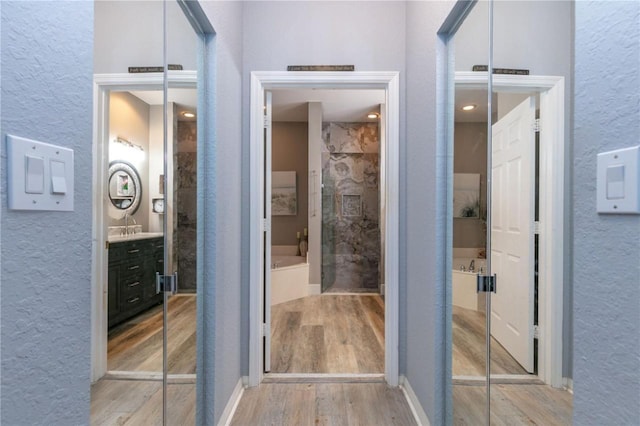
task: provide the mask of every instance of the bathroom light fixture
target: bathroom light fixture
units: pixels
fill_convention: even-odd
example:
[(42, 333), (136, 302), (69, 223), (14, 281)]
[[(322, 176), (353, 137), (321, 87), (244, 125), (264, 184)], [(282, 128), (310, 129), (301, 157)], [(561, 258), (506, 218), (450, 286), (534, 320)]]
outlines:
[(376, 113), (369, 113), (367, 116), (367, 118), (372, 119), (376, 119), (378, 118), (378, 114)]
[(128, 140), (118, 136), (114, 139), (112, 144), (109, 147), (109, 157), (113, 160), (124, 160), (131, 161), (137, 164), (145, 160), (145, 155), (144, 148), (140, 145), (133, 143)]
[(195, 116), (195, 114), (191, 112), (183, 112), (182, 115), (186, 118), (194, 118)]
[(476, 108), (478, 106), (474, 104), (470, 104), (462, 107), (462, 110), (465, 111), (470, 111)]

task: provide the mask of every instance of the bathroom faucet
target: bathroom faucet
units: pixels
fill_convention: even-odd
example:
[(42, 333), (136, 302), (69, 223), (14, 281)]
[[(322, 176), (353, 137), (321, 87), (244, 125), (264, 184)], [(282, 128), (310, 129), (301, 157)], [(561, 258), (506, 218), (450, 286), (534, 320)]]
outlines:
[(469, 266), (469, 270), (470, 272), (474, 272), (475, 268), (475, 261), (476, 260), (472, 259)]
[[(125, 224), (124, 235), (127, 236), (130, 234), (129, 229), (129, 219), (131, 219), (132, 220), (134, 225), (136, 225), (137, 224), (135, 220), (132, 215), (131, 215), (127, 212), (125, 212), (124, 217)], [(136, 233), (134, 232), (136, 231), (132, 232), (130, 233), (132, 234)]]

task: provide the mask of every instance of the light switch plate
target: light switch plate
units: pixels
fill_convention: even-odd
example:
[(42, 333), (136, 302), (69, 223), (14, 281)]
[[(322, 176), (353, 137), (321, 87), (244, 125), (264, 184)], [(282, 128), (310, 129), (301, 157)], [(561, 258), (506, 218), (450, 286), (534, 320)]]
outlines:
[[(14, 210), (69, 211), (74, 211), (74, 155), (73, 150), (67, 148), (12, 135), (7, 135), (8, 208)], [(57, 167), (53, 177), (51, 167), (52, 162), (63, 163), (64, 167)], [(53, 188), (52, 180), (56, 182), (56, 193)], [(27, 175), (27, 164), (31, 170)], [(64, 188), (64, 193), (61, 193), (59, 188)], [(40, 184), (44, 184), (41, 191)], [(42, 172), (42, 181), (39, 179)], [(60, 170), (64, 171), (60, 176)]]
[(640, 155), (640, 146), (636, 146), (597, 154), (597, 213), (624, 214), (640, 214), (640, 179), (639, 175)]

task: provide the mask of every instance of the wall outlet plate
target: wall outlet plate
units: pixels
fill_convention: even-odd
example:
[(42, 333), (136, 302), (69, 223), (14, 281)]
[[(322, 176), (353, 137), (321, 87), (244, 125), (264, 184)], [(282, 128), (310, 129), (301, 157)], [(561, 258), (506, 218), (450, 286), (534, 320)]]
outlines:
[(640, 214), (640, 178), (639, 174), (640, 158), (640, 146), (636, 146), (597, 154), (597, 213), (620, 214)]

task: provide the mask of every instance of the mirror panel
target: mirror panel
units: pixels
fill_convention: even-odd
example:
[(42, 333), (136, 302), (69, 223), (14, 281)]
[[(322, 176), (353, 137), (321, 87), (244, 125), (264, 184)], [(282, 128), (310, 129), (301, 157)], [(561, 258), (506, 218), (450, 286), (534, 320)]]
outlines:
[[(453, 216), (451, 301), (452, 343), (453, 424), (484, 424), (488, 413), (486, 380), (487, 368), (486, 295), (476, 291), (477, 274), (486, 272), (486, 259), (487, 141), (488, 94), (486, 72), (473, 71), (488, 65), (489, 43), (489, 10), (487, 2), (477, 2), (454, 36), (453, 40), (455, 51), (455, 69), (458, 74), (454, 98), (452, 200)], [(469, 83), (469, 78), (461, 79), (462, 74), (476, 77), (476, 83)]]

